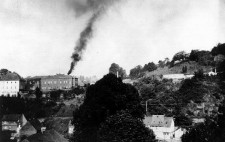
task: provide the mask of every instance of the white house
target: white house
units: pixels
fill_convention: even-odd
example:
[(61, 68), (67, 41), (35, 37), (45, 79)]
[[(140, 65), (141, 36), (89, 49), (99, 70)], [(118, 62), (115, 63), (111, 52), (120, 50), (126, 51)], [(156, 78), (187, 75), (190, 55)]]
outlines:
[(145, 126), (153, 130), (154, 134), (156, 135), (156, 139), (161, 140), (178, 140), (178, 142), (183, 134), (183, 130), (176, 128), (175, 126), (173, 117), (166, 117), (163, 115), (153, 115), (151, 116), (146, 116), (144, 120), (144, 124), (147, 125)]
[(20, 76), (14, 73), (9, 73), (5, 75), (0, 75), (0, 96), (8, 96), (6, 95), (13, 96), (17, 96), (17, 95), (20, 90), (20, 89), (24, 89), (25, 85), (25, 81), (24, 81), (19, 77)]
[(175, 82), (179, 82), (185, 79), (189, 79), (193, 77), (194, 75), (189, 74), (191, 75), (187, 74), (165, 74), (167, 75), (163, 75), (163, 79), (172, 79), (174, 83)]
[(74, 130), (74, 125), (72, 125), (72, 121), (70, 119), (68, 126), (68, 134), (71, 135), (73, 134)]

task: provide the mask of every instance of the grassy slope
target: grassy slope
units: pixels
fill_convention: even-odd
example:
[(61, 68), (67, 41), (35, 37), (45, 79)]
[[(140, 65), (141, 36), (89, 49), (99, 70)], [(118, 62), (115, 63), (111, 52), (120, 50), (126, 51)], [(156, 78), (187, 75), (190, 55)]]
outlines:
[(181, 73), (183, 66), (187, 66), (187, 74), (195, 74), (193, 73), (199, 69), (203, 69), (205, 73), (206, 72), (212, 71), (211, 70), (212, 67), (210, 66), (205, 66), (199, 65), (197, 62), (191, 61), (187, 62), (185, 62), (176, 64), (174, 67), (170, 68), (166, 67), (162, 68), (158, 68), (157, 70), (151, 72), (147, 72), (146, 75), (146, 76), (159, 75), (172, 74), (176, 74)]

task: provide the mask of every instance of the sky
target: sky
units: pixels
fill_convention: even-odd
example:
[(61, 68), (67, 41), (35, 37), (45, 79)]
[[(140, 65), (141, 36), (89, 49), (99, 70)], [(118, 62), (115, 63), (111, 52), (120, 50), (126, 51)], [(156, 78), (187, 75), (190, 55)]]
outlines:
[[(116, 2), (108, 4), (99, 18), (94, 22), (92, 38), (90, 38), (86, 49), (83, 53), (82, 61), (78, 62), (72, 74), (76, 76), (80, 75), (89, 76), (95, 75), (101, 77), (107, 73), (111, 63), (116, 63), (125, 68), (128, 74), (130, 69), (138, 65), (143, 65), (149, 62), (157, 62), (167, 57), (172, 58), (175, 53), (183, 50), (189, 52), (193, 49), (206, 50), (210, 50), (219, 43), (225, 43), (225, 3), (221, 0), (116, 0)], [(66, 74), (70, 68), (71, 58), (75, 46), (80, 34), (87, 24), (89, 19), (98, 7), (88, 5), (88, 0), (37, 0), (33, 1), (29, 0), (0, 0), (0, 68), (6, 68), (11, 71), (15, 71), (24, 77), (28, 76), (43, 75), (53, 75), (57, 73), (61, 73)], [(103, 0), (95, 0), (97, 4), (105, 4)]]

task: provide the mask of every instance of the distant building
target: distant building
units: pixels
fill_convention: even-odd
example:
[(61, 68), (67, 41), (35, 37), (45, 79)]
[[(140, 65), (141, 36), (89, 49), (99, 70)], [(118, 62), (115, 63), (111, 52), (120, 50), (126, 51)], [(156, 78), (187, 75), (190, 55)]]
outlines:
[(12, 131), (16, 131), (18, 132), (21, 128), (22, 127), (27, 123), (27, 121), (24, 115), (22, 114), (10, 114), (6, 115), (3, 115), (2, 120), (2, 131), (8, 130)]
[(175, 127), (174, 121), (173, 117), (166, 117), (163, 115), (154, 115), (150, 116), (146, 116), (144, 120), (144, 124), (147, 125), (145, 126), (153, 130), (154, 134), (156, 135), (156, 139), (161, 140), (180, 140), (180, 137), (183, 135), (183, 131)]
[(172, 79), (174, 83), (175, 82), (181, 82), (183, 80), (192, 78), (194, 75), (180, 74), (165, 74), (167, 75), (163, 75), (163, 79)]
[(62, 90), (70, 89), (78, 86), (78, 78), (68, 75), (58, 74), (57, 75), (49, 76), (37, 76), (29, 78), (27, 78), (27, 89), (30, 90), (34, 90), (38, 87), (39, 88), (43, 91), (57, 90), (61, 89)]
[(71, 122), (72, 122), (70, 119), (68, 126), (68, 134), (71, 135), (73, 134), (74, 130), (74, 124), (73, 126)]
[(215, 73), (212, 68), (210, 72), (208, 72), (209, 77), (210, 76), (216, 76), (217, 74), (216, 67), (215, 69)]
[(18, 74), (14, 73), (8, 73), (6, 74), (1, 74), (0, 77), (0, 96), (17, 96), (18, 93), (25, 88), (25, 80), (21, 78)]

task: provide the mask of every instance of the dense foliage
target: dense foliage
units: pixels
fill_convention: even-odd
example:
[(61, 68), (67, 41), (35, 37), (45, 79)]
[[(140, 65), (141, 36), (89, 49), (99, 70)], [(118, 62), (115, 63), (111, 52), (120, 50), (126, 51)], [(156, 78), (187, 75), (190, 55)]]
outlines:
[(130, 75), (129, 73), (130, 78), (134, 79), (137, 78), (144, 76), (143, 75), (143, 73), (142, 66), (139, 65), (130, 70)]
[(122, 79), (126, 77), (126, 71), (121, 67), (117, 64), (116, 63), (112, 63), (109, 69), (109, 73), (111, 73), (115, 75), (117, 75), (118, 72), (119, 77), (123, 78)]
[(187, 59), (188, 55), (185, 51), (181, 51), (177, 53), (173, 56), (172, 62), (179, 61), (181, 61)]
[(147, 72), (151, 72), (157, 69), (157, 65), (152, 62), (148, 62), (150, 63), (144, 65), (144, 67), (143, 67), (139, 65), (135, 67), (130, 70), (130, 76), (129, 74), (130, 78), (132, 78), (133, 79), (142, 77), (143, 75), (144, 77), (144, 73)]
[(31, 100), (15, 97), (0, 97), (1, 101), (2, 99), (1, 109), (1, 113), (4, 114), (24, 114), (28, 120), (29, 119), (36, 118), (52, 116), (51, 115), (58, 111), (58, 108), (54, 107), (56, 106), (56, 103), (51, 101), (44, 103), (40, 100)]
[(219, 110), (219, 114), (217, 117), (209, 119), (209, 118), (203, 123), (196, 125), (187, 131), (182, 137), (182, 142), (224, 142), (225, 140), (225, 103), (224, 103), (220, 106)]
[(218, 45), (211, 50), (212, 55), (215, 56), (219, 54), (225, 55), (225, 43), (221, 44), (219, 43)]
[(119, 111), (128, 110), (131, 116), (135, 119), (143, 119), (144, 115), (144, 110), (141, 105), (139, 95), (137, 90), (133, 86), (126, 84), (122, 83), (121, 79), (112, 74), (109, 74), (105, 76), (94, 85), (92, 85), (87, 89), (86, 96), (83, 103), (78, 110), (74, 111), (74, 118), (73, 122), (75, 127), (74, 140), (80, 142), (93, 142), (98, 141), (98, 131), (102, 123), (104, 123), (109, 116), (115, 115)]
[(213, 65), (214, 61), (210, 51), (206, 51), (202, 50), (203, 51), (196, 50), (192, 50), (190, 54), (189, 59), (191, 61), (195, 61), (199, 63), (201, 65), (206, 65), (204, 66)]
[(121, 111), (107, 118), (105, 122), (101, 124), (99, 131), (99, 142), (153, 142), (155, 141), (155, 137), (153, 131), (150, 129), (146, 127), (140, 119), (136, 119), (130, 115), (130, 113), (125, 111)]

